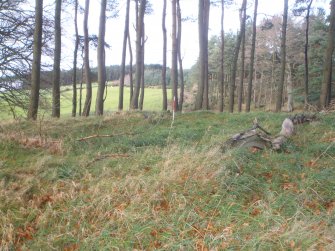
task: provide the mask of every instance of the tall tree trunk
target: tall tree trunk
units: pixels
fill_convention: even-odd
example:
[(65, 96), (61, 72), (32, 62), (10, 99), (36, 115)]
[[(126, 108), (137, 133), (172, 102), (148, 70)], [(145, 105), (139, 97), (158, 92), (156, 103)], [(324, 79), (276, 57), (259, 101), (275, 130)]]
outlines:
[(307, 8), (306, 21), (305, 39), (304, 54), (304, 66), (305, 70), (304, 79), (304, 99), (305, 109), (306, 109), (309, 102), (308, 95), (309, 97), (309, 65), (308, 56), (309, 38), (309, 34), (310, 16), (310, 11), (313, 0), (310, 0), (310, 1)]
[(259, 85), (257, 81), (257, 71), (256, 67), (255, 66), (254, 71), (256, 74), (254, 74), (254, 87), (252, 89), (252, 98), (254, 103), (254, 107), (256, 107), (257, 97), (256, 95), (257, 85)]
[(203, 68), (204, 68), (203, 63), (204, 65), (204, 53), (203, 51), (204, 47), (203, 42), (204, 44), (203, 38), (204, 30), (203, 21), (204, 17), (204, 13), (203, 9), (205, 0), (199, 0), (198, 11), (198, 26), (199, 32), (198, 30), (199, 36), (199, 60), (198, 58), (200, 75), (198, 82), (198, 88), (195, 103), (195, 110), (198, 110), (202, 108), (203, 99), (204, 93), (204, 77), (205, 79)]
[(42, 31), (43, 9), (43, 0), (35, 0), (35, 27), (34, 34), (33, 57), (32, 71), (31, 82), (31, 86), (30, 101), (28, 113), (28, 119), (36, 120), (38, 111), (39, 99), (40, 82), (41, 62), (42, 40)]
[(125, 71), (126, 52), (127, 46), (127, 41), (129, 30), (129, 20), (130, 4), (130, 0), (127, 0), (126, 13), (124, 30), (123, 47), (122, 53), (121, 68), (120, 84), (119, 95), (119, 103), (118, 108), (120, 111), (123, 110), (123, 105), (124, 91)]
[[(331, 101), (332, 97), (332, 74), (333, 76), (332, 72), (332, 70), (330, 74), (330, 79), (328, 87), (327, 103), (327, 105), (329, 105)], [(330, 68), (333, 69), (332, 66), (333, 68), (333, 60), (331, 60), (330, 64), (331, 62), (331, 64)]]
[(208, 90), (208, 30), (209, 20), (210, 0), (199, 0), (199, 12), (198, 16), (199, 36), (199, 62), (200, 78), (198, 82), (198, 90), (195, 103), (195, 110), (204, 109), (209, 109)]
[(131, 105), (131, 109), (138, 109), (138, 104), (140, 89), (141, 82), (142, 64), (143, 64), (142, 59), (142, 36), (143, 32), (142, 31), (143, 29), (146, 0), (140, 0), (140, 6), (138, 6), (138, 2), (136, 0), (136, 17), (137, 15), (136, 22), (136, 68), (135, 79), (136, 81), (133, 95)]
[(210, 0), (205, 0), (204, 3), (204, 10), (205, 14), (203, 23), (204, 27), (203, 29), (204, 31), (204, 38), (203, 36), (204, 44), (204, 49), (203, 47), (204, 55), (204, 70), (203, 68), (204, 74), (204, 94), (202, 108), (206, 110), (210, 109), (209, 108), (209, 82), (208, 77), (209, 73), (208, 66), (208, 38), (209, 22), (210, 2)]
[(54, 54), (53, 75), (53, 84), (52, 105), (52, 117), (56, 117), (59, 118), (60, 116), (60, 72), (61, 50), (61, 6), (62, 0), (56, 0), (55, 11), (55, 45)]
[(325, 52), (324, 60), (323, 73), (323, 79), (321, 88), (320, 99), (320, 103), (319, 105), (321, 109), (326, 107), (329, 103), (331, 93), (328, 91), (331, 90), (332, 68), (332, 57), (334, 49), (335, 24), (335, 0), (332, 0), (331, 3), (330, 23), (329, 27), (328, 36), (327, 48)]
[(180, 88), (180, 94), (178, 107), (179, 111), (183, 111), (182, 110), (184, 99), (184, 89), (185, 89), (184, 85), (184, 81), (183, 64), (181, 53), (181, 42), (182, 28), (182, 24), (181, 11), (180, 4), (179, 0), (177, 0), (177, 31), (178, 51), (177, 50), (179, 66)]
[(73, 88), (72, 107), (72, 117), (75, 117), (77, 112), (77, 58), (79, 43), (78, 24), (78, 0), (75, 0), (75, 14), (74, 18), (75, 34), (75, 46), (74, 50), (73, 69), (73, 80), (72, 84)]
[(106, 10), (107, 0), (101, 0), (101, 5), (100, 16), (99, 27), (98, 48), (98, 59), (97, 57), (98, 65), (98, 86), (96, 102), (96, 115), (103, 115), (104, 107), (104, 94), (106, 83), (106, 77), (105, 56), (105, 37), (106, 15)]
[(257, 20), (258, 0), (255, 0), (254, 5), (254, 9), (253, 26), (252, 43), (250, 60), (250, 64), (248, 82), (248, 88), (246, 106), (246, 112), (250, 112), (251, 101), (252, 93), (252, 89), (254, 70), (255, 55), (256, 41), (256, 36)]
[(265, 100), (266, 105), (267, 104), (269, 103), (269, 107), (271, 109), (272, 109), (273, 91), (274, 87), (276, 83), (275, 84), (275, 79), (276, 61), (276, 54), (274, 53), (272, 53), (272, 57), (271, 72), (271, 82), (270, 89), (269, 102), (267, 100), (268, 90), (266, 85), (264, 85)]
[(143, 108), (144, 99), (145, 87), (145, 78), (144, 74), (145, 70), (145, 59), (144, 61), (145, 53), (145, 26), (143, 23), (142, 36), (142, 49), (141, 47), (142, 57), (141, 74), (141, 88), (140, 93), (139, 108), (142, 112)]
[(82, 115), (85, 116), (89, 116), (91, 104), (92, 94), (91, 73), (89, 62), (89, 39), (88, 26), (88, 22), (89, 10), (90, 0), (85, 0), (85, 4), (84, 23), (84, 60), (85, 68), (86, 88), (86, 97), (83, 111)]
[(229, 64), (229, 69), (225, 71), (226, 73), (225, 72), (226, 77), (225, 75), (224, 88), (224, 95), (226, 99), (228, 98), (229, 90), (229, 88), (231, 80), (232, 66), (230, 62)]
[[(84, 72), (84, 64), (83, 62), (81, 69), (81, 77), (80, 86), (79, 101), (79, 116), (82, 116), (82, 92), (83, 88)], [(83, 60), (83, 55), (82, 58)]]
[(287, 65), (287, 96), (288, 100), (287, 105), (287, 110), (288, 112), (292, 112), (294, 108), (293, 105), (293, 89), (292, 74), (291, 67), (289, 63)]
[[(233, 64), (232, 70), (231, 77), (229, 92), (229, 112), (232, 113), (234, 112), (234, 106), (235, 86), (236, 80), (237, 64), (238, 58), (241, 44), (242, 36), (242, 31), (245, 30), (245, 22), (243, 22), (241, 21), (240, 27), (240, 31), (238, 36), (237, 39), (234, 51)], [(239, 11), (243, 12), (243, 11), (246, 7), (247, 0), (243, 0), (241, 8), (241, 10)]]
[[(244, 75), (245, 57), (245, 29), (244, 29), (240, 32), (242, 32), (241, 37), (242, 35), (242, 42), (241, 40), (242, 45), (241, 52), (241, 65), (240, 80), (238, 96), (238, 112), (241, 112), (242, 110), (243, 95), (244, 87), (243, 83), (244, 81)], [(246, 18), (246, 6), (245, 9), (243, 9), (241, 17), (241, 22), (244, 22), (244, 26), (245, 28)]]
[[(255, 108), (260, 108), (261, 104), (262, 94), (264, 88), (263, 87), (263, 81), (264, 73), (265, 72), (261, 71), (261, 77), (259, 83), (259, 87), (258, 96), (257, 105), (255, 102)], [(265, 99), (264, 103), (265, 105), (266, 107), (266, 97)], [(266, 96), (266, 91), (265, 89), (264, 94)]]
[(177, 4), (176, 0), (172, 0), (171, 2), (172, 10), (172, 51), (171, 59), (172, 57), (171, 68), (171, 72), (172, 92), (173, 106), (175, 110), (178, 110), (178, 59), (178, 52), (177, 23)]
[(133, 58), (132, 45), (131, 47), (130, 33), (128, 29), (127, 40), (128, 40), (129, 56), (129, 76), (130, 88), (130, 92), (129, 107), (131, 107), (131, 104), (133, 96), (133, 88)]
[(288, 0), (284, 0), (284, 5), (283, 22), (282, 27), (281, 46), (281, 64), (280, 81), (278, 86), (278, 90), (276, 102), (276, 107), (275, 111), (280, 113), (283, 101), (283, 92), (285, 77), (286, 57), (286, 37), (287, 29), (288, 9)]
[(225, 78), (224, 74), (224, 38), (225, 40), (224, 31), (224, 0), (221, 0), (221, 49), (220, 47), (221, 51), (220, 57), (221, 55), (220, 62), (220, 80), (219, 91), (220, 95), (219, 100), (219, 108), (220, 112), (223, 112), (224, 106), (224, 82)]
[(166, 0), (163, 0), (163, 4), (162, 23), (163, 41), (163, 56), (162, 75), (162, 83), (163, 101), (163, 110), (166, 111), (167, 109), (167, 98), (166, 79), (166, 73), (167, 55), (167, 38), (166, 19), (166, 7), (167, 3)]

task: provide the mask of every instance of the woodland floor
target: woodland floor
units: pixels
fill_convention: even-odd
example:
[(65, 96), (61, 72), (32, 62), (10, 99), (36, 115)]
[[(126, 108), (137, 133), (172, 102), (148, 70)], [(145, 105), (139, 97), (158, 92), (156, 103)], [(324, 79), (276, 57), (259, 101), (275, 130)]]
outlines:
[(233, 148), (223, 151), (223, 143), (234, 134), (250, 128), (255, 117), (261, 126), (274, 135), (280, 132), (281, 123), (287, 114), (262, 113), (236, 114), (201, 112), (178, 114), (172, 125), (170, 113), (119, 113), (104, 117), (77, 118), (73, 119), (4, 122), (0, 123), (0, 250), (335, 250), (335, 113), (318, 115), (317, 121), (297, 126), (295, 135), (289, 139), (281, 151)]

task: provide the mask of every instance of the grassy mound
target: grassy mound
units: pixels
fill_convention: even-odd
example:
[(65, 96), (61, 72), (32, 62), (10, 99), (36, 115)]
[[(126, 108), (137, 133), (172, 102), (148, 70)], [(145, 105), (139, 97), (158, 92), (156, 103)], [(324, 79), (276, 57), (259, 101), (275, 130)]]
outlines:
[(298, 125), (297, 131), (280, 152), (233, 149), (223, 152), (222, 143), (231, 136), (250, 127), (255, 116), (266, 130), (274, 134), (279, 133), (284, 114), (261, 113), (241, 114), (218, 114), (207, 112), (179, 114), (171, 126), (171, 115), (167, 113), (118, 113), (111, 116), (54, 120), (3, 123), (0, 127), (0, 250), (48, 250), (52, 249), (71, 250), (160, 250), (224, 250), (335, 250), (335, 132), (334, 128), (335, 114), (321, 115), (319, 120), (310, 124)]

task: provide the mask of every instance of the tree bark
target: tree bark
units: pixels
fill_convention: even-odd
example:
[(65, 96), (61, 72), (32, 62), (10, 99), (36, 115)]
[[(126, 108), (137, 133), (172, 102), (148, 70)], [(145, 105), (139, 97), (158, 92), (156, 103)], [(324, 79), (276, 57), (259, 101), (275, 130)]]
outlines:
[(309, 102), (308, 95), (309, 97), (309, 63), (308, 56), (309, 38), (309, 34), (310, 16), (310, 11), (313, 0), (310, 0), (310, 1), (307, 8), (306, 21), (305, 39), (304, 54), (304, 66), (305, 70), (304, 79), (304, 89), (305, 87), (304, 94), (305, 98), (304, 96), (305, 109), (306, 109)]
[(98, 49), (98, 60), (97, 58), (98, 64), (98, 86), (96, 102), (96, 115), (103, 115), (104, 109), (104, 94), (106, 83), (106, 77), (105, 56), (105, 36), (106, 16), (106, 12), (107, 0), (101, 0), (100, 18), (99, 25)]
[(220, 69), (220, 80), (219, 91), (220, 95), (219, 102), (219, 108), (220, 112), (223, 112), (224, 106), (224, 82), (225, 78), (224, 74), (224, 62), (225, 58), (224, 51), (225, 46), (224, 41), (225, 37), (224, 36), (224, 0), (221, 0), (221, 47)]
[(209, 109), (208, 90), (208, 28), (209, 20), (210, 0), (199, 0), (199, 12), (198, 16), (199, 36), (199, 62), (200, 78), (198, 82), (198, 89), (195, 104), (195, 110), (204, 109)]
[(204, 38), (203, 36), (204, 46), (203, 50), (204, 56), (204, 68), (202, 69), (204, 72), (204, 94), (202, 108), (206, 110), (210, 109), (209, 108), (209, 83), (208, 76), (209, 72), (208, 67), (208, 38), (209, 22), (210, 2), (210, 0), (205, 0), (204, 3), (204, 10), (205, 14), (204, 19)]
[(287, 110), (288, 112), (292, 112), (294, 108), (293, 105), (293, 91), (292, 74), (291, 67), (289, 63), (287, 65), (287, 73), (288, 71), (287, 80), (287, 99), (288, 97)]
[(129, 56), (129, 74), (130, 88), (130, 92), (129, 107), (131, 107), (131, 104), (133, 96), (133, 64), (133, 55), (131, 43), (129, 29), (127, 34), (128, 40)]
[(282, 28), (281, 47), (281, 64), (280, 81), (278, 87), (278, 89), (275, 112), (280, 112), (281, 110), (282, 105), (283, 101), (283, 93), (285, 77), (286, 57), (286, 37), (287, 29), (288, 9), (288, 0), (284, 0), (284, 8), (283, 21)]
[(53, 79), (52, 110), (52, 117), (56, 117), (59, 118), (60, 116), (60, 72), (61, 50), (61, 6), (62, 0), (56, 0), (55, 11), (55, 32), (54, 30), (55, 36), (54, 61), (53, 68)]
[[(257, 105), (255, 102), (255, 108), (260, 108), (261, 104), (262, 97), (263, 87), (263, 79), (264, 73), (265, 72), (261, 71), (261, 78), (259, 82), (259, 89), (258, 94)], [(266, 99), (265, 97), (265, 102), (264, 102), (266, 106)], [(264, 93), (266, 97), (266, 90)]]
[(163, 55), (162, 74), (162, 83), (163, 101), (163, 110), (166, 111), (167, 109), (167, 98), (166, 79), (166, 73), (167, 55), (167, 38), (166, 19), (166, 7), (167, 3), (166, 0), (163, 0), (163, 4), (162, 23), (163, 41)]
[[(234, 112), (234, 105), (235, 87), (236, 79), (237, 67), (237, 63), (240, 49), (242, 37), (242, 31), (245, 30), (245, 22), (243, 22), (241, 21), (239, 34), (237, 38), (236, 45), (234, 51), (233, 66), (231, 75), (232, 75), (230, 83), (229, 94), (229, 112), (232, 113)], [(243, 0), (241, 10), (239, 11), (243, 12), (243, 11), (246, 7), (247, 0)]]
[(323, 79), (321, 89), (319, 107), (322, 109), (326, 107), (329, 103), (331, 93), (329, 91), (331, 86), (332, 70), (332, 57), (334, 49), (335, 24), (335, 0), (332, 0), (330, 4), (331, 4), (330, 23), (329, 27), (328, 36), (327, 48), (325, 52), (324, 60), (323, 73)]
[[(83, 89), (84, 71), (84, 64), (83, 62), (81, 69), (81, 78), (80, 85), (79, 100), (79, 116), (82, 116), (82, 95), (83, 97), (82, 93)], [(83, 55), (82, 58), (83, 60)]]
[(171, 68), (171, 72), (172, 92), (172, 97), (174, 104), (174, 106), (173, 104), (175, 110), (178, 110), (178, 59), (178, 52), (177, 23), (177, 4), (176, 0), (172, 0), (172, 6), (171, 4), (172, 10), (172, 52), (171, 59), (172, 57)]
[(271, 81), (270, 90), (269, 101), (268, 103), (267, 100), (267, 92), (266, 83), (264, 86), (265, 97), (265, 102), (266, 104), (269, 103), (270, 110), (271, 109), (272, 109), (273, 91), (275, 84), (275, 77), (276, 61), (276, 57), (275, 53), (272, 53), (272, 57), (271, 72)]
[[(332, 98), (331, 92), (332, 94), (332, 70), (330, 74), (330, 79), (328, 87), (327, 102), (327, 107), (330, 103)], [(331, 61), (330, 64), (331, 64), (330, 69), (334, 69), (332, 68), (333, 64), (333, 61)]]
[(120, 84), (119, 95), (119, 102), (118, 109), (119, 111), (123, 110), (123, 105), (124, 91), (125, 71), (126, 52), (127, 46), (127, 41), (129, 30), (129, 20), (130, 4), (130, 0), (127, 0), (126, 13), (124, 30), (123, 47), (122, 53), (121, 68)]
[[(242, 42), (241, 40), (242, 45), (241, 52), (241, 63), (240, 82), (238, 96), (238, 112), (241, 112), (242, 110), (243, 96), (244, 86), (243, 84), (244, 80), (244, 76), (245, 58), (245, 28), (242, 31), (241, 29)], [(246, 5), (242, 12), (241, 21), (242, 22), (244, 22), (244, 27), (245, 27), (246, 19)]]
[(142, 59), (142, 39), (144, 20), (145, 9), (146, 4), (146, 0), (141, 0), (140, 2), (140, 6), (138, 6), (138, 2), (136, 0), (136, 20), (137, 18), (136, 25), (136, 68), (135, 79), (136, 81), (133, 95), (131, 105), (131, 109), (139, 109), (138, 104), (140, 89), (141, 82), (142, 64), (143, 64)]
[(36, 120), (38, 111), (39, 99), (40, 82), (41, 62), (42, 39), (42, 30), (43, 8), (43, 0), (35, 0), (35, 25), (34, 36), (33, 55), (32, 74), (31, 78), (31, 82), (30, 103), (28, 113), (28, 119)]
[(143, 22), (142, 37), (142, 46), (141, 51), (142, 55), (141, 76), (141, 84), (140, 95), (139, 104), (139, 108), (142, 112), (143, 108), (144, 101), (145, 87), (145, 78), (144, 74), (145, 70), (145, 50), (145, 25)]
[(77, 58), (79, 43), (78, 24), (78, 0), (75, 0), (75, 14), (74, 18), (75, 34), (75, 46), (74, 50), (73, 69), (73, 80), (72, 84), (73, 88), (72, 107), (72, 117), (74, 117), (76, 116), (77, 108)]
[(251, 102), (252, 93), (252, 89), (254, 70), (255, 55), (256, 43), (256, 35), (257, 29), (256, 31), (257, 25), (257, 16), (258, 4), (258, 0), (255, 0), (254, 7), (254, 8), (253, 29), (251, 50), (250, 63), (249, 73), (248, 84), (248, 88), (246, 106), (246, 112), (250, 112)]
[(82, 114), (84, 116), (89, 116), (91, 104), (92, 94), (91, 73), (89, 62), (89, 41), (88, 24), (89, 8), (90, 2), (89, 0), (85, 0), (85, 4), (84, 23), (84, 60), (85, 68), (86, 88), (86, 95), (84, 107)]
[(182, 110), (184, 99), (184, 82), (183, 63), (181, 53), (181, 42), (182, 28), (182, 24), (181, 11), (180, 4), (179, 0), (177, 0), (177, 36), (178, 46), (177, 51), (179, 67), (180, 88), (180, 94), (178, 107), (179, 111), (183, 111)]
[(198, 110), (202, 108), (203, 99), (204, 93), (204, 70), (203, 72), (204, 64), (204, 56), (203, 47), (204, 49), (203, 41), (204, 27), (203, 25), (204, 13), (203, 9), (204, 5), (204, 0), (199, 0), (198, 11), (198, 26), (199, 32), (198, 30), (199, 36), (199, 64), (200, 78), (198, 81), (198, 88), (195, 103), (195, 110)]

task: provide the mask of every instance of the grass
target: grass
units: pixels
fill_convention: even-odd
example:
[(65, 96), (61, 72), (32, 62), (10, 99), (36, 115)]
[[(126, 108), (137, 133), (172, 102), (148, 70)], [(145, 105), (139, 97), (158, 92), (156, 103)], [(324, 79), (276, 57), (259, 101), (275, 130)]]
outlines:
[[(24, 121), (2, 123), (0, 129), (0, 220), (0, 250), (47, 250), (51, 249), (72, 250), (229, 250), (335, 250), (335, 160), (334, 130), (335, 114), (321, 115), (318, 121), (298, 126), (296, 134), (287, 142), (282, 151), (276, 152), (269, 149), (255, 152), (243, 149), (222, 150), (222, 143), (236, 133), (249, 128), (255, 116), (264, 128), (274, 134), (280, 131), (281, 123), (287, 114), (260, 113), (240, 114), (220, 114), (208, 112), (179, 113), (171, 128), (171, 117), (170, 113), (150, 112), (125, 112), (102, 117), (51, 119), (36, 122)], [(84, 137), (97, 134), (111, 137), (95, 137), (80, 141)]]
[[(162, 110), (162, 90), (159, 88), (145, 88), (145, 96), (144, 100), (143, 109), (149, 111), (158, 111)], [(119, 88), (114, 86), (108, 86), (107, 91), (106, 99), (104, 104), (104, 108), (107, 113), (109, 112), (118, 110), (119, 94)], [(62, 93), (62, 97), (63, 103), (61, 108), (62, 114), (66, 115), (70, 115), (72, 111), (72, 88), (66, 88)], [(130, 91), (129, 87), (124, 87), (124, 110), (129, 110), (129, 103)], [(93, 101), (91, 106), (92, 110), (91, 110), (94, 114), (95, 107), (95, 103), (97, 91), (97, 84), (94, 84), (92, 90), (92, 99)], [(83, 88), (83, 96), (82, 105), (84, 105), (86, 92)], [(79, 89), (78, 94), (79, 96)], [(79, 110), (79, 103), (78, 108)]]
[[(159, 88), (145, 88), (145, 96), (144, 100), (143, 109), (147, 111), (162, 111), (162, 90)], [(104, 103), (104, 110), (107, 114), (118, 110), (119, 94), (119, 88), (114, 86), (109, 85), (107, 89), (106, 99)], [(61, 89), (61, 116), (70, 117), (72, 112), (72, 87), (68, 86), (63, 86)], [(42, 94), (41, 103), (39, 112), (41, 117), (51, 117), (51, 93), (45, 89), (41, 91)], [(0, 119), (5, 120), (12, 118), (12, 115), (7, 105), (0, 102)], [(130, 91), (129, 87), (124, 87), (124, 110), (129, 110), (129, 103)], [(95, 109), (95, 105), (97, 90), (97, 84), (93, 84), (92, 89), (92, 93), (91, 114), (94, 114)], [(17, 107), (16, 110), (17, 116), (22, 117), (26, 117), (25, 112), (21, 109)], [(83, 88), (82, 99), (82, 110), (84, 105), (86, 92), (85, 88)], [(77, 108), (77, 114), (79, 109), (79, 88), (77, 92), (78, 97)], [(171, 91), (168, 91), (168, 95), (171, 96)]]

